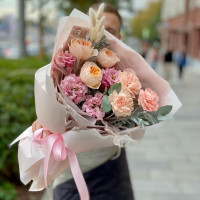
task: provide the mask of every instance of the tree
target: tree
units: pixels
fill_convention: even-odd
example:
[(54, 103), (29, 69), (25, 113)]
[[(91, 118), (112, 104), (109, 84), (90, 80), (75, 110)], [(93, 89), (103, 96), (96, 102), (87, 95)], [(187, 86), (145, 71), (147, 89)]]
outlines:
[[(59, 10), (65, 11), (64, 12), (67, 16), (73, 9), (74, 8), (75, 8), (85, 13), (87, 13), (88, 10), (90, 6), (96, 3), (100, 3), (103, 1), (99, 0), (86, 0), (88, 1), (82, 0), (67, 0), (69, 1), (63, 0), (57, 0), (57, 3)], [(118, 0), (106, 0), (103, 2), (111, 4), (117, 7), (118, 7)]]
[(48, 3), (52, 1), (48, 0), (32, 0), (33, 10), (33, 11), (37, 11), (38, 13), (38, 33), (39, 37), (38, 42), (39, 47), (38, 56), (40, 59), (43, 59), (45, 54), (44, 49), (44, 41), (43, 43), (44, 39), (43, 37), (44, 35), (44, 29), (46, 17), (47, 16), (45, 12), (44, 11), (45, 8)]
[(38, 55), (40, 59), (43, 59), (44, 57), (44, 46), (43, 41), (44, 29), (44, 25), (45, 17), (43, 13), (43, 9), (46, 2), (46, 0), (38, 0), (38, 20), (39, 36), (39, 51)]
[(21, 57), (25, 57), (26, 55), (26, 50), (25, 39), (26, 35), (25, 32), (25, 1), (23, 0), (19, 0), (18, 3), (19, 3), (18, 7), (19, 19), (19, 45), (20, 55)]
[(153, 2), (149, 3), (149, 5), (146, 10), (141, 11), (137, 16), (133, 18), (131, 25), (131, 27), (133, 34), (134, 35), (140, 39), (146, 39), (150, 41), (153, 41), (158, 39), (158, 34), (157, 27), (160, 19), (161, 5), (161, 1), (156, 1), (158, 2)]

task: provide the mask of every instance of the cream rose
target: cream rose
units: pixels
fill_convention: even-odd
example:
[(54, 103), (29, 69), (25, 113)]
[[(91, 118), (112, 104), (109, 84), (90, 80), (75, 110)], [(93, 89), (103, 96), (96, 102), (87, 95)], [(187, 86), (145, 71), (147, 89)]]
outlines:
[(94, 49), (96, 50), (93, 49), (92, 44), (91, 42), (85, 39), (77, 38), (72, 38), (71, 42), (69, 46), (69, 50), (70, 54), (77, 58), (78, 59), (84, 60), (84, 61), (89, 59), (89, 58), (93, 56), (97, 56), (98, 54), (98, 50)]
[(80, 74), (80, 77), (82, 81), (86, 85), (90, 88), (94, 89), (98, 89), (101, 84), (102, 78), (102, 72), (101, 70), (95, 63), (91, 62), (87, 62), (82, 66)]
[(105, 68), (109, 68), (114, 66), (116, 63), (120, 61), (116, 54), (114, 54), (116, 53), (106, 48), (103, 48), (99, 53), (97, 57), (97, 60), (100, 65)]
[(117, 117), (123, 117), (130, 116), (134, 108), (134, 105), (133, 100), (130, 96), (130, 95), (125, 92), (121, 91), (119, 94), (115, 91), (114, 90), (110, 96), (109, 95), (109, 100), (112, 106), (112, 109), (114, 113)]

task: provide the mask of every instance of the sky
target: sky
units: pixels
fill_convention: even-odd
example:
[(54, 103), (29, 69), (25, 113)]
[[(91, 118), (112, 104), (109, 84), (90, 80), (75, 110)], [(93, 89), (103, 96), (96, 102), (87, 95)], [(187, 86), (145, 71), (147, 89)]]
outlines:
[[(17, 16), (17, 12), (18, 2), (17, 0), (0, 0), (0, 18), (3, 15), (7, 14), (11, 14), (15, 16)], [(132, 0), (133, 4), (133, 6), (135, 9), (136, 10), (140, 10), (144, 8), (145, 8), (149, 1), (152, 1), (150, 0)]]

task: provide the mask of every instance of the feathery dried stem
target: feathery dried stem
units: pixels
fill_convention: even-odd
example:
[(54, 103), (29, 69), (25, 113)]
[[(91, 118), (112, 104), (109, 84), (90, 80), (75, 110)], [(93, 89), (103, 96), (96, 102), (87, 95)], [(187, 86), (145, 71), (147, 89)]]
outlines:
[(96, 14), (92, 8), (89, 9), (89, 15), (91, 20), (91, 24), (89, 33), (90, 39), (92, 42), (97, 43), (100, 41), (104, 34), (104, 23), (105, 17), (103, 15), (104, 8), (104, 4), (101, 4), (99, 7), (97, 14)]
[(104, 3), (102, 3), (99, 7), (99, 8), (97, 12), (97, 19), (100, 20), (102, 16), (104, 9)]
[(96, 22), (97, 22), (96, 18), (96, 14), (92, 8), (90, 8), (89, 11), (89, 15), (91, 20), (91, 24), (93, 27), (96, 26)]

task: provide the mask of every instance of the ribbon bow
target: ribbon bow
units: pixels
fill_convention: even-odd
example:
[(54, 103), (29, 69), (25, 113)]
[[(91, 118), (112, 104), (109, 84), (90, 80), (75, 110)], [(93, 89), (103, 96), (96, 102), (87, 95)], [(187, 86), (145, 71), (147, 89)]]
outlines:
[(42, 128), (37, 130), (33, 133), (33, 141), (41, 145), (46, 145), (46, 153), (44, 159), (44, 177), (45, 187), (47, 188), (48, 184), (47, 183), (47, 178), (49, 161), (51, 154), (52, 151), (53, 155), (53, 156), (56, 161), (60, 161), (65, 160), (68, 155), (68, 157), (71, 169), (77, 188), (79, 192), (80, 198), (82, 200), (89, 200), (89, 194), (87, 186), (80, 168), (75, 152), (66, 147), (63, 139), (62, 134), (58, 134), (52, 133), (46, 129)]

